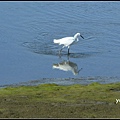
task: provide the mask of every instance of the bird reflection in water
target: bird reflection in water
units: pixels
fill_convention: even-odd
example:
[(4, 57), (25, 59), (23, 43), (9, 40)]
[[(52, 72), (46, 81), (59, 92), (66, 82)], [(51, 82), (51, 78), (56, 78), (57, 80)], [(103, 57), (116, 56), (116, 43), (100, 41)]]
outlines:
[(68, 60), (65, 61), (64, 59), (64, 61), (56, 64), (53, 64), (53, 68), (58, 69), (65, 71), (73, 71), (71, 72), (75, 75), (78, 75), (79, 73), (82, 69), (83, 68), (79, 69), (78, 68), (77, 64), (72, 62)]

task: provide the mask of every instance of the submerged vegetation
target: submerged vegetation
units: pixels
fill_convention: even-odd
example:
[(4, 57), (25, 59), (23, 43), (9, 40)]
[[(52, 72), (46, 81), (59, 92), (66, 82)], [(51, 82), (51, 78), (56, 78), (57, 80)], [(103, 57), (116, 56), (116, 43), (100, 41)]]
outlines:
[(91, 83), (93, 84), (85, 85), (80, 85), (78, 84), (65, 86), (61, 85), (53, 84), (42, 84), (35, 86), (25, 86), (11, 87), (1, 88), (0, 91), (0, 118), (120, 118), (120, 113), (119, 115), (120, 107), (120, 101), (116, 102), (116, 98), (118, 101), (120, 98), (120, 83), (103, 84), (95, 83)]

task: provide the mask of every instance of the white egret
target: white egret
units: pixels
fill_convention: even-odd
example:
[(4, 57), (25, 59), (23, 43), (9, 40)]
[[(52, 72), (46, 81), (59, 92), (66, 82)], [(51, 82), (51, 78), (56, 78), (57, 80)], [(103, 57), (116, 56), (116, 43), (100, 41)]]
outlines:
[(71, 72), (75, 75), (79, 74), (79, 73), (82, 69), (82, 67), (79, 71), (78, 68), (77, 64), (70, 61), (63, 61), (63, 62), (55, 64), (53, 64), (53, 68), (59, 69), (65, 71), (73, 71)]
[(71, 45), (72, 45), (77, 41), (78, 42), (79, 41), (78, 37), (81, 36), (84, 40), (84, 37), (79, 33), (77, 33), (73, 36), (75, 37), (66, 37), (59, 39), (54, 39), (53, 42), (57, 44), (62, 45), (63, 43), (63, 46), (60, 51), (61, 52), (64, 47), (68, 47), (68, 55), (69, 53), (69, 49)]

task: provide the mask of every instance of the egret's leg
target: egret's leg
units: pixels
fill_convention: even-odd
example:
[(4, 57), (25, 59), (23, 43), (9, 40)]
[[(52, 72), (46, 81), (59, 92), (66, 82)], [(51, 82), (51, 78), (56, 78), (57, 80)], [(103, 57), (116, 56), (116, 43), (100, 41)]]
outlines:
[(70, 46), (68, 46), (68, 56), (69, 54), (69, 50)]
[(60, 54), (62, 50), (65, 46), (63, 46), (59, 52)]
[(69, 61), (69, 57), (70, 57), (68, 53), (67, 58), (68, 62)]

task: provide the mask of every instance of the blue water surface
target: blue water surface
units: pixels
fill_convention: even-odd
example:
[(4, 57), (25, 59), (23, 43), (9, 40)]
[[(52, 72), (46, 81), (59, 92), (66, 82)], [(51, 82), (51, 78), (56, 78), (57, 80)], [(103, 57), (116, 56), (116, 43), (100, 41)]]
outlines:
[[(68, 2), (59, 2), (0, 2), (0, 86), (8, 85), (13, 84), (28, 83), (31, 81), (40, 80), (40, 83), (46, 83), (69, 84), (87, 84), (91, 82), (111, 83), (120, 81), (120, 54), (119, 50), (120, 46), (120, 2)], [(53, 39), (58, 39), (64, 37), (74, 36), (78, 31), (83, 35), (85, 39), (80, 38), (78, 43), (70, 47), (70, 54), (71, 55), (67, 56), (67, 48), (64, 48), (62, 52), (60, 58), (58, 53), (62, 46), (57, 46), (59, 45), (53, 43)]]

